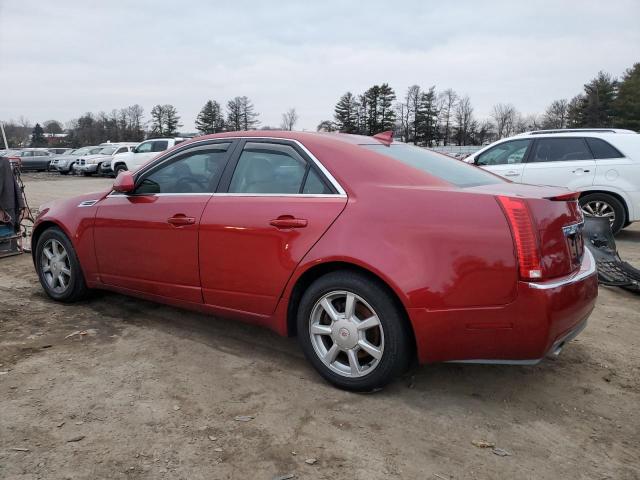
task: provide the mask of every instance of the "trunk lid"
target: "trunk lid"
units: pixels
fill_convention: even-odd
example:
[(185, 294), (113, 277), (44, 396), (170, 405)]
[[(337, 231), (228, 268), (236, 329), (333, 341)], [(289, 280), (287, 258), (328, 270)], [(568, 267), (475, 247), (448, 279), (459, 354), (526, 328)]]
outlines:
[(475, 187), (468, 189), (479, 192), (525, 200), (528, 207), (538, 242), (541, 272), (541, 279), (549, 279), (570, 274), (578, 269), (582, 261), (584, 246), (582, 235), (583, 215), (576, 199), (555, 199), (571, 193), (566, 189), (555, 187), (537, 186), (509, 183), (498, 184)]

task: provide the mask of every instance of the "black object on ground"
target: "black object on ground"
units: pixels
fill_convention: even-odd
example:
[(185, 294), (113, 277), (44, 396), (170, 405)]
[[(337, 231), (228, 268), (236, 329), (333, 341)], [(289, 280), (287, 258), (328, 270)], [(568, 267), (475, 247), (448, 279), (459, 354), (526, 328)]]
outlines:
[(598, 280), (600, 284), (611, 286), (617, 286), (636, 293), (640, 293), (640, 271), (620, 258), (610, 226), (609, 219), (602, 217), (590, 217), (586, 216), (583, 233), (584, 237), (585, 245), (593, 255), (596, 262), (598, 274)]

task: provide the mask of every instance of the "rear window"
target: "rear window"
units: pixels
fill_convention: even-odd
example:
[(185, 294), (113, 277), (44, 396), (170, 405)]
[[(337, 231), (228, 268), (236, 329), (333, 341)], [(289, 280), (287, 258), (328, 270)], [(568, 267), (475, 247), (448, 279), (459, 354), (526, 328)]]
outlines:
[(388, 146), (380, 145), (361, 145), (366, 148), (380, 154), (385, 155), (447, 182), (461, 188), (502, 183), (500, 178), (479, 168), (458, 160), (418, 147), (402, 144), (393, 144)]
[(598, 138), (585, 138), (593, 154), (596, 159), (621, 158), (623, 157), (623, 154), (610, 144), (607, 142)]

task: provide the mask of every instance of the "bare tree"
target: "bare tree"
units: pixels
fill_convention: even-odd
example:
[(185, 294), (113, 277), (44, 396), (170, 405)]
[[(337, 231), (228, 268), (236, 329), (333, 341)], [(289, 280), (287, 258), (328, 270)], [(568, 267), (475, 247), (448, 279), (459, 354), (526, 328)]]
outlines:
[(439, 94), (441, 107), (439, 110), (441, 118), (440, 122), (443, 128), (443, 134), (442, 136), (444, 145), (448, 145), (450, 143), (451, 137), (454, 109), (458, 100), (458, 97), (455, 91), (451, 89), (447, 89)]
[(298, 120), (298, 116), (295, 108), (290, 108), (287, 112), (283, 113), (282, 116), (281, 129), (290, 131), (294, 129), (294, 127)]
[(559, 129), (565, 128), (567, 126), (569, 102), (565, 99), (562, 99), (553, 101), (546, 110), (543, 116), (543, 123), (544, 128)]
[(512, 104), (505, 104), (499, 103), (493, 106), (492, 116), (495, 122), (497, 138), (499, 139), (513, 135), (515, 133), (518, 121), (519, 114)]
[(464, 97), (460, 98), (455, 107), (455, 128), (458, 145), (466, 145), (472, 142), (472, 135), (477, 125), (477, 124), (473, 118), (473, 109), (469, 97), (465, 95)]

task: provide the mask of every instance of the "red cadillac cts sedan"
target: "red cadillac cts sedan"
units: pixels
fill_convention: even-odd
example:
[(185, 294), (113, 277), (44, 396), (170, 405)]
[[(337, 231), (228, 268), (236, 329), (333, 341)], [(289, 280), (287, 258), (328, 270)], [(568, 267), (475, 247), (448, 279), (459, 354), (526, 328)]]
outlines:
[(560, 351), (584, 326), (598, 296), (594, 261), (582, 242), (582, 216), (574, 195), (562, 189), (514, 184), (468, 164), (423, 149), (397, 142), (383, 134), (373, 137), (338, 134), (283, 132), (234, 132), (200, 137), (176, 146), (134, 172), (121, 172), (111, 190), (43, 205), (33, 231), (33, 258), (42, 286), (52, 299), (68, 303), (79, 299), (90, 289), (104, 289), (265, 326), (280, 334), (296, 336), (306, 357), (324, 378), (341, 388), (362, 391), (380, 387), (402, 372), (414, 359), (421, 363), (444, 361), (531, 364)]

